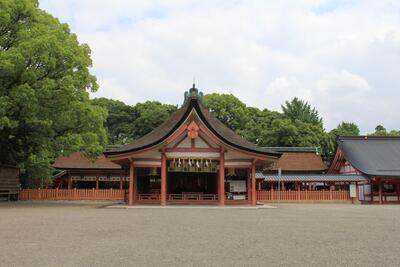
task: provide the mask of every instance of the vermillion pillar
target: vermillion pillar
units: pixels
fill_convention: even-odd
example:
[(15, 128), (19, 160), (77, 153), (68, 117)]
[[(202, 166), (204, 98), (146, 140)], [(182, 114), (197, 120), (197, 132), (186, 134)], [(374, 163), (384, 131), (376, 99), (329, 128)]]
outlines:
[(167, 163), (166, 156), (164, 152), (162, 152), (161, 169), (161, 200), (160, 204), (163, 205), (167, 204), (166, 203), (167, 195)]
[(249, 168), (247, 174), (248, 172), (247, 179), (247, 193), (248, 203), (251, 204), (251, 168)]
[(379, 204), (382, 204), (383, 203), (382, 190), (382, 182), (379, 178), (378, 182), (379, 188), (379, 193), (378, 191), (379, 195)]
[(255, 163), (254, 161), (252, 165), (251, 178), (251, 191), (252, 195), (251, 200), (252, 200), (251, 204), (254, 206), (255, 206), (257, 201), (256, 192), (256, 168)]
[(133, 161), (131, 161), (130, 164), (129, 181), (129, 190), (128, 201), (128, 205), (133, 205), (133, 191), (134, 175), (134, 168)]
[(224, 164), (225, 166), (224, 159), (224, 152), (221, 151), (220, 156), (220, 166), (219, 170), (218, 189), (218, 201), (220, 205), (224, 205), (225, 201), (225, 171)]

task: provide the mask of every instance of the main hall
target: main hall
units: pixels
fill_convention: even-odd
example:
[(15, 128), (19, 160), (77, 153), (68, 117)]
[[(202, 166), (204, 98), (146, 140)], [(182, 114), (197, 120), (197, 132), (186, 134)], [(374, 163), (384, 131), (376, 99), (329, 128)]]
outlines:
[(148, 134), (133, 142), (122, 147), (104, 152), (105, 156), (111, 161), (122, 166), (129, 171), (129, 189), (128, 204), (141, 203), (159, 203), (163, 205), (170, 203), (202, 203), (206, 204), (245, 203), (255, 205), (257, 200), (256, 193), (256, 170), (267, 168), (275, 163), (282, 154), (268, 149), (259, 147), (246, 140), (228, 128), (213, 116), (202, 104), (203, 94), (194, 86), (186, 93), (182, 107), (168, 120)]

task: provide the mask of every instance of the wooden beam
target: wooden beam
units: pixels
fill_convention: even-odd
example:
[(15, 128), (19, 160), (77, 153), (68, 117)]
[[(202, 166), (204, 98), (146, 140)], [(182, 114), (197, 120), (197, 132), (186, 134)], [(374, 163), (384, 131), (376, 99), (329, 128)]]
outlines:
[(207, 152), (220, 152), (220, 149), (216, 148), (167, 148), (166, 147), (165, 152)]

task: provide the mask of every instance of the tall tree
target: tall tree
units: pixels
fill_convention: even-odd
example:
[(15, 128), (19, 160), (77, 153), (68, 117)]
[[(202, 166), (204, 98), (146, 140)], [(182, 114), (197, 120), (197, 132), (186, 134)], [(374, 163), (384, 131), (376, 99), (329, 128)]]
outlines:
[(360, 130), (358, 126), (354, 123), (350, 122), (341, 122), (336, 128), (330, 131), (330, 133), (335, 139), (339, 136), (356, 136), (360, 135)]
[(108, 113), (107, 119), (105, 125), (108, 135), (109, 144), (114, 145), (119, 145), (126, 144), (130, 139), (134, 130), (133, 124), (136, 118), (135, 112), (135, 108), (131, 106), (125, 104), (124, 102), (105, 98), (97, 98), (92, 100), (92, 104), (100, 106), (106, 109)]
[(132, 131), (130, 137), (132, 139), (136, 139), (148, 133), (168, 119), (171, 115), (173, 113), (177, 110), (177, 107), (173, 105), (165, 104), (155, 101), (146, 101), (148, 102), (140, 103), (136, 104), (133, 108), (135, 119), (132, 125)]
[(297, 120), (306, 123), (310, 123), (316, 125), (321, 125), (322, 127), (322, 120), (319, 116), (318, 111), (314, 108), (311, 107), (309, 103), (300, 99), (296, 97), (290, 101), (291, 102), (287, 101), (286, 100), (285, 105), (281, 105), (282, 110), (285, 115), (290, 119), (293, 121)]
[(204, 96), (204, 104), (210, 111), (214, 113), (217, 118), (229, 128), (236, 131), (244, 130), (249, 118), (249, 114), (245, 104), (232, 94), (222, 94), (212, 93)]
[(59, 153), (81, 150), (93, 157), (101, 152), (106, 141), (106, 132), (103, 126), (106, 116), (106, 112), (103, 108), (91, 105), (87, 91), (97, 91), (96, 78), (88, 72), (91, 65), (90, 50), (87, 45), (78, 43), (76, 36), (70, 32), (68, 25), (62, 24), (55, 18), (38, 8), (38, 2), (34, 0), (0, 0), (0, 162), (20, 165), (25, 172), (25, 176), (32, 180), (50, 176), (51, 162)]

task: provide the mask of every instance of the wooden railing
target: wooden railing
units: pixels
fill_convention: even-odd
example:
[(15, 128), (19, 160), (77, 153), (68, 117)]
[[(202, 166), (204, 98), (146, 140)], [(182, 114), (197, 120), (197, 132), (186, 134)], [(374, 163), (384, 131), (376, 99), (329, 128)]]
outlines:
[(199, 200), (197, 201), (206, 200), (218, 200), (218, 195), (214, 194), (209, 194), (191, 193), (187, 193), (183, 194), (168, 194), (168, 199), (166, 200), (189, 200), (194, 201)]
[(22, 189), (20, 192), (19, 199), (22, 200), (124, 200), (125, 190), (113, 189), (50, 189)]
[(349, 191), (344, 190), (334, 191), (328, 191), (330, 190), (322, 191), (275, 191), (257, 190), (257, 200), (262, 201), (342, 201), (351, 200)]

